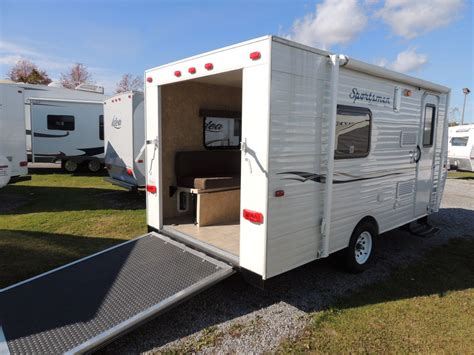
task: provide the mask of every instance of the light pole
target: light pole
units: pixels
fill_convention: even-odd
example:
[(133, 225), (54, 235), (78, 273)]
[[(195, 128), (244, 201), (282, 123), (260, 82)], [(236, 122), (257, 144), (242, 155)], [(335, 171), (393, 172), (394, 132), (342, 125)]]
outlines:
[(461, 121), (461, 125), (463, 125), (464, 121), (464, 116), (466, 101), (467, 96), (470, 92), (470, 89), (466, 87), (467, 88), (463, 88), (463, 92), (465, 96), (464, 98), (464, 102), (463, 107)]

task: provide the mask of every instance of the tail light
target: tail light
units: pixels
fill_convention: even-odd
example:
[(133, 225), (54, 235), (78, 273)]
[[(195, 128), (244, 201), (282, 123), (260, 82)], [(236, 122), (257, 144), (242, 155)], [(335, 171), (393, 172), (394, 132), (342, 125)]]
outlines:
[(27, 165), (27, 161), (21, 161), (19, 164), (20, 167), (26, 167)]
[(141, 159), (136, 162), (138, 163), (142, 163), (145, 161)]
[(212, 70), (213, 68), (213, 64), (211, 63), (206, 63), (205, 65), (205, 69), (208, 70)]
[(195, 74), (196, 72), (196, 68), (194, 67), (190, 67), (188, 70), (189, 73), (191, 74)]
[(260, 224), (263, 223), (263, 214), (259, 212), (257, 212), (250, 210), (244, 209), (243, 212), (243, 218), (251, 222)]
[(131, 168), (127, 168), (126, 171), (129, 176), (133, 176), (133, 170)]
[(149, 192), (155, 194), (157, 193), (157, 187), (153, 185), (147, 185), (146, 188), (147, 192)]

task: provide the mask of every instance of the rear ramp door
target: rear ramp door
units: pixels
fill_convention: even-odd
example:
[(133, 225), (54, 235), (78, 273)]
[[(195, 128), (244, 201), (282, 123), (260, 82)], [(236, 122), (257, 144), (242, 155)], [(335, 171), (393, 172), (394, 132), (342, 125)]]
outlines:
[(234, 271), (231, 266), (156, 233), (152, 233), (119, 245), (10, 287), (0, 290), (0, 354), (9, 353), (81, 353), (92, 349), (116, 337), (127, 330), (231, 275)]

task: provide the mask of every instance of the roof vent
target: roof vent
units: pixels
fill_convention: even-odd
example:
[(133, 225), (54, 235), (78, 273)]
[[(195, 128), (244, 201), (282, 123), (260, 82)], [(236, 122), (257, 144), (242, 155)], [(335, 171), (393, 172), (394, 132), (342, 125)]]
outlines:
[(104, 94), (104, 87), (99, 86), (90, 84), (82, 83), (75, 88), (75, 90), (91, 92), (99, 93), (100, 94)]

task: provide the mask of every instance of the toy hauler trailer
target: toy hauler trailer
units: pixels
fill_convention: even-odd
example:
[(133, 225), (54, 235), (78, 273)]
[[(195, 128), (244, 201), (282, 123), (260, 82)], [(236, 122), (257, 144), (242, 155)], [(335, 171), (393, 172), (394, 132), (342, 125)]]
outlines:
[(145, 187), (145, 164), (144, 157), (141, 150), (144, 142), (144, 97), (143, 92), (131, 91), (116, 95), (106, 100), (104, 104), (105, 165), (109, 175), (109, 177), (105, 179), (113, 184), (129, 190), (142, 189)]
[(75, 172), (81, 164), (86, 165), (89, 170), (94, 172), (100, 169), (104, 156), (103, 129), (103, 102), (106, 97), (103, 93), (103, 88), (84, 84), (79, 86), (74, 90), (47, 86), (18, 83), (12, 84), (0, 84), (3, 87), (9, 87), (23, 94), (23, 102), (11, 102), (7, 103), (11, 110), (15, 112), (15, 119), (22, 119), (26, 128), (27, 140), (26, 145), (29, 162), (61, 162), (64, 169), (69, 172)]
[(146, 235), (0, 291), (0, 337), (4, 352), (84, 352), (101, 345), (142, 322), (238, 271), (257, 283), (282, 273), (345, 248), (346, 262), (353, 271), (361, 271), (371, 263), (377, 235), (438, 211), (446, 176), (448, 88), (276, 37), (267, 36), (193, 57), (146, 71), (145, 104), (147, 223), (152, 231)]
[(464, 125), (452, 127), (449, 128), (448, 153), (448, 158), (450, 167), (455, 169), (474, 172), (474, 124), (470, 125)]
[(3, 156), (9, 163), (0, 163), (0, 175), (4, 177), (4, 181), (7, 181), (6, 177), (8, 176), (8, 181), (14, 182), (28, 178), (25, 124), (23, 102), (23, 92), (16, 85), (0, 83), (0, 156)]

